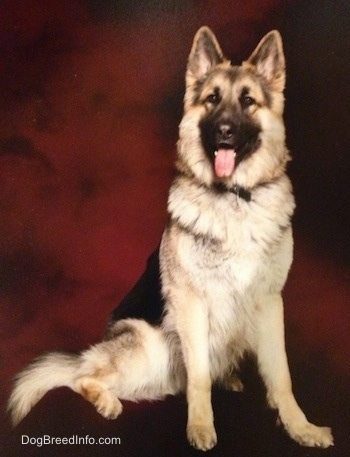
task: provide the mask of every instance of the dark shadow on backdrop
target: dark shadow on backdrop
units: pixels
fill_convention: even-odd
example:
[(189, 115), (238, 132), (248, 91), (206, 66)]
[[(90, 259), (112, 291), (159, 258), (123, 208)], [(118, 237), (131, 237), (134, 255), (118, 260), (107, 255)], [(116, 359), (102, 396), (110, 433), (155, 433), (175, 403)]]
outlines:
[(286, 118), (287, 126), (287, 141), (294, 158), (290, 168), (297, 198), (296, 226), (312, 239), (323, 251), (337, 256), (340, 261), (350, 264), (350, 248), (349, 244), (350, 224), (350, 90), (349, 82), (350, 68), (350, 3), (346, 0), (306, 0), (286, 11), (283, 33), (287, 62)]

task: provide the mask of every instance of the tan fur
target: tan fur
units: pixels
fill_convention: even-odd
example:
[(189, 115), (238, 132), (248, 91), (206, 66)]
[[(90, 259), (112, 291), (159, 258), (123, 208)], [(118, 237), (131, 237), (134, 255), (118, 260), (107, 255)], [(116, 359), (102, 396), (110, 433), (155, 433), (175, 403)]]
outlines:
[[(284, 342), (283, 304), (281, 294), (292, 260), (293, 240), (290, 220), (295, 206), (290, 182), (284, 171), (290, 156), (286, 148), (283, 118), (283, 93), (285, 77), (285, 65), (281, 37), (276, 30), (265, 36), (249, 59), (232, 73), (215, 37), (208, 28), (203, 27), (196, 34), (188, 62), (184, 115), (180, 125), (177, 167), (179, 172), (170, 189), (168, 202), (169, 222), (162, 237), (160, 257), (162, 291), (166, 301), (164, 318), (160, 327), (152, 326), (142, 320), (130, 319), (115, 322), (108, 334), (108, 339), (73, 358), (56, 354), (46, 355), (19, 375), (9, 403), (14, 423), (19, 422), (49, 389), (66, 384), (93, 404), (105, 418), (116, 418), (122, 411), (121, 399), (135, 400), (159, 398), (186, 390), (188, 405), (187, 435), (190, 443), (201, 451), (211, 449), (217, 440), (211, 403), (211, 383), (217, 382), (234, 390), (243, 391), (243, 386), (235, 371), (247, 351), (256, 355), (259, 370), (266, 387), (269, 405), (278, 410), (281, 422), (290, 436), (301, 445), (327, 447), (334, 443), (330, 429), (310, 424), (294, 399)], [(238, 99), (244, 88), (255, 101), (245, 108), (242, 116), (260, 128), (257, 149), (242, 160), (231, 175), (218, 180), (211, 160), (203, 149), (200, 127), (201, 121), (214, 109), (207, 97), (219, 86), (223, 102), (238, 113), (243, 110)], [(251, 200), (247, 201), (230, 191), (236, 185), (249, 189)], [(219, 181), (228, 191), (218, 192), (214, 186)]]

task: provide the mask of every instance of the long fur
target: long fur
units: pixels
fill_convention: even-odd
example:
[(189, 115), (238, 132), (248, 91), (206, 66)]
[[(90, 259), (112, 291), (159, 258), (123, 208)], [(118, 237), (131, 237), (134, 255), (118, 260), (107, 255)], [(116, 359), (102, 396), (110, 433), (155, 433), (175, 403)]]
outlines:
[(16, 376), (16, 387), (13, 391), (8, 404), (8, 409), (12, 411), (12, 421), (15, 426), (49, 390), (63, 386), (73, 388), (73, 383), (74, 375), (80, 363), (78, 355), (70, 355), (56, 352), (44, 355), (31, 363), (25, 370)]
[(187, 437), (192, 446), (202, 450), (211, 449), (217, 441), (211, 402), (211, 388), (213, 381), (235, 390), (242, 390), (242, 384), (236, 373), (242, 357), (248, 352), (255, 354), (259, 370), (266, 387), (268, 404), (278, 410), (281, 422), (290, 436), (302, 445), (327, 447), (334, 443), (330, 429), (310, 424), (294, 398), (285, 350), (282, 291), (292, 260), (293, 243), (291, 219), (295, 206), (291, 184), (285, 172), (290, 157), (286, 147), (283, 115), (285, 64), (281, 37), (277, 31), (272, 31), (263, 38), (249, 59), (240, 66), (233, 66), (226, 60), (214, 35), (208, 27), (202, 27), (195, 36), (187, 67), (184, 112), (179, 131), (177, 174), (170, 189), (168, 203), (169, 222), (164, 231), (160, 248), (161, 289), (165, 304), (161, 324), (153, 325), (142, 319), (123, 319), (115, 322), (109, 329), (106, 340), (76, 356), (50, 354), (37, 360), (18, 376), (9, 403), (14, 424), (18, 423), (47, 391), (63, 384), (84, 396), (105, 418), (116, 418), (122, 411), (121, 399), (134, 400), (159, 398), (185, 390), (188, 403)]

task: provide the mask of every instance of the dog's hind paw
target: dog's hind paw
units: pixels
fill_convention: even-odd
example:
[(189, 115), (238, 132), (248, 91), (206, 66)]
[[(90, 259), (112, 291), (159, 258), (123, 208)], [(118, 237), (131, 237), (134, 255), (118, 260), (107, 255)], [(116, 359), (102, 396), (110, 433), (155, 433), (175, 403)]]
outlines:
[(188, 440), (191, 445), (197, 449), (204, 451), (210, 450), (215, 446), (217, 442), (217, 438), (215, 429), (213, 425), (208, 426), (206, 425), (188, 425), (187, 430), (187, 434)]
[(287, 430), (290, 436), (297, 442), (301, 445), (309, 447), (327, 448), (334, 445), (334, 441), (332, 433), (331, 428), (327, 427), (320, 427), (312, 424), (308, 422), (304, 424), (293, 427), (288, 427)]
[(101, 415), (107, 419), (116, 419), (121, 413), (123, 408), (121, 403), (117, 397), (111, 396), (108, 398), (102, 398), (102, 395), (96, 403), (95, 404), (96, 409)]
[(99, 382), (94, 379), (88, 378), (82, 378), (78, 383), (76, 387), (76, 391), (81, 394), (84, 398), (94, 405), (96, 409), (101, 415), (107, 419), (114, 419), (121, 414), (123, 408), (121, 403), (115, 394), (110, 391)]
[(223, 384), (226, 389), (230, 391), (237, 392), (243, 392), (244, 390), (244, 385), (241, 380), (236, 373), (231, 373), (225, 380)]

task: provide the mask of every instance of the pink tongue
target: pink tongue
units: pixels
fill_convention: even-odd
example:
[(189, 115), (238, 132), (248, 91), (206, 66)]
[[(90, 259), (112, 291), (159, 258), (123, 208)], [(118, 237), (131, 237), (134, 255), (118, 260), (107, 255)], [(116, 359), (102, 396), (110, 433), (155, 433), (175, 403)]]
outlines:
[(215, 158), (215, 172), (217, 176), (221, 178), (223, 177), (227, 177), (231, 176), (234, 170), (235, 164), (235, 158), (236, 152), (232, 149), (218, 149)]

